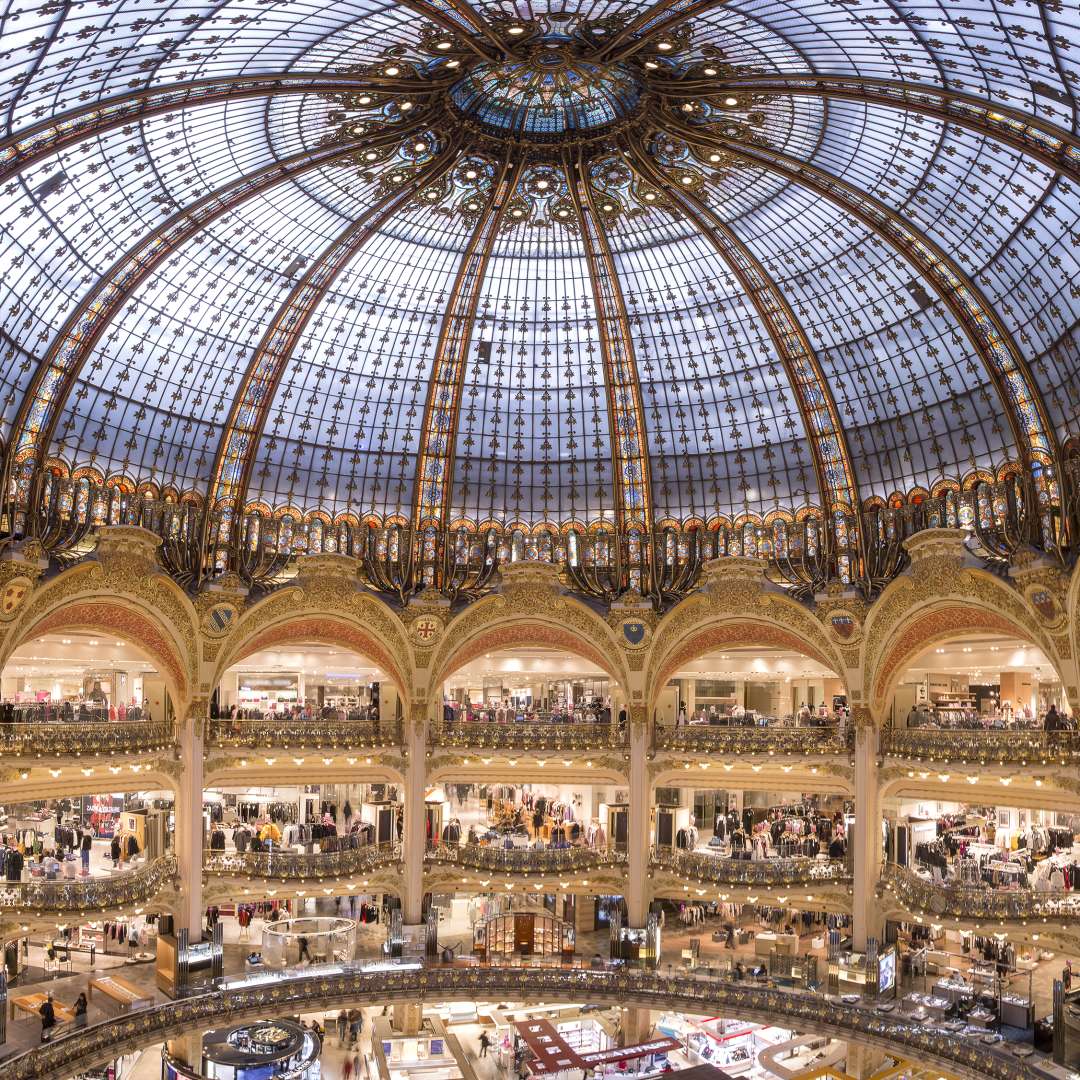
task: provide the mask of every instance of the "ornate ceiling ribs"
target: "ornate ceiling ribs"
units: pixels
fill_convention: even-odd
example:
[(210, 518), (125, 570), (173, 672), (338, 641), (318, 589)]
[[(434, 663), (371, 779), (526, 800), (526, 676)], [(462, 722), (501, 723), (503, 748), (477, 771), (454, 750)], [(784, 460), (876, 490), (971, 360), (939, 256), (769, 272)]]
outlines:
[(654, 164), (640, 141), (633, 138), (627, 160), (645, 182), (658, 187), (712, 244), (751, 300), (771, 338), (795, 395), (812, 451), (821, 497), (831, 519), (837, 510), (845, 512), (856, 531), (853, 539), (860, 552), (859, 517), (861, 502), (841, 421), (828, 383), (815, 352), (796, 314), (764, 267), (727, 224), (720, 219), (704, 201), (691, 192), (683, 189)]
[[(292, 355), (315, 309), (334, 284), (340, 274), (377, 231), (424, 187), (440, 179), (454, 164), (461, 141), (459, 135), (439, 155), (414, 173), (408, 181), (386, 192), (322, 250), (281, 305), (253, 355), (237, 393), (219, 443), (209, 492), (211, 509), (232, 507), (232, 515), (222, 514), (220, 528), (225, 541), (231, 524), (240, 521), (254, 463), (254, 455), (285, 366)], [(205, 518), (203, 546), (205, 552), (211, 517)]]
[[(39, 472), (61, 412), (90, 353), (112, 319), (133, 293), (170, 254), (218, 219), (255, 196), (324, 165), (347, 159), (361, 149), (400, 142), (426, 123), (426, 113), (411, 124), (374, 136), (354, 139), (321, 148), (303, 151), (243, 176), (192, 203), (144, 236), (99, 279), (64, 323), (35, 372), (14, 420), (6, 469), (32, 460)], [(5, 476), (4, 497), (9, 494)]]
[(616, 62), (636, 52), (651, 40), (659, 39), (685, 21), (696, 17), (715, 7), (727, 2), (727, 0), (659, 0), (643, 11), (612, 36), (598, 52), (597, 59), (606, 62)]
[(989, 303), (949, 256), (928, 237), (884, 203), (834, 175), (789, 154), (735, 141), (672, 121), (669, 131), (691, 142), (718, 149), (773, 172), (824, 197), (854, 217), (892, 245), (934, 288), (962, 327), (984, 364), (1001, 398), (1023, 461), (1053, 467), (1057, 480), (1063, 478), (1056, 436), (1035, 382), (1020, 351)]
[(489, 197), (476, 222), (460, 261), (441, 326), (431, 373), (421, 432), (413, 513), (413, 520), (418, 532), (428, 527), (445, 528), (448, 523), (451, 495), (451, 477), (467, 354), (472, 338), (482, 282), (508, 205), (518, 184), (523, 168), (522, 155), (508, 146), (498, 171), (493, 179)]
[(0, 184), (35, 163), (88, 139), (125, 125), (139, 122), (149, 117), (199, 105), (246, 98), (309, 93), (362, 92), (403, 94), (419, 97), (440, 92), (447, 81), (424, 81), (366, 74), (309, 73), (305, 74), (282, 73), (271, 75), (228, 77), (173, 83), (166, 87), (154, 87), (111, 98), (100, 104), (70, 111), (48, 121), (28, 127), (0, 142)]
[(399, 0), (403, 5), (429, 20), (437, 26), (455, 35), (467, 46), (486, 60), (497, 61), (509, 52), (506, 45), (495, 32), (490, 23), (464, 0)]
[(740, 74), (736, 72), (711, 79), (691, 77), (683, 80), (673, 80), (660, 92), (675, 97), (721, 97), (734, 91), (773, 96), (810, 96), (860, 101), (919, 113), (982, 134), (1022, 152), (1058, 172), (1080, 179), (1080, 140), (1061, 127), (1011, 108), (994, 104), (976, 96), (926, 85), (874, 77), (823, 76), (811, 74), (773, 76)]
[(608, 398), (611, 446), (616, 506), (616, 527), (623, 533), (637, 529), (649, 533), (653, 525), (648, 452), (645, 443), (644, 413), (629, 321), (611, 250), (594, 199), (586, 162), (579, 155), (572, 157), (567, 152), (562, 159), (568, 186), (580, 226), (583, 250), (591, 281)]

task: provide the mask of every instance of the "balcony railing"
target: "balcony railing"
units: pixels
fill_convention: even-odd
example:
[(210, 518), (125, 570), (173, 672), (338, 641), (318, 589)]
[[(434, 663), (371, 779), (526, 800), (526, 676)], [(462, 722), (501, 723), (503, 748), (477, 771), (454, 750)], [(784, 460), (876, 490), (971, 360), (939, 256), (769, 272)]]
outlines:
[(1004, 1042), (989, 1045), (984, 1037), (937, 1029), (921, 1021), (812, 993), (702, 975), (585, 968), (575, 966), (445, 965), (415, 961), (396, 965), (334, 964), (224, 980), (216, 987), (59, 1035), (50, 1043), (13, 1056), (0, 1070), (3, 1080), (61, 1080), (119, 1055), (175, 1037), (186, 1030), (205, 1030), (227, 1015), (232, 1021), (366, 1004), (419, 1000), (478, 1001), (494, 1000), (591, 1002), (712, 1015), (730, 1015), (871, 1045), (972, 1080), (1040, 1080), (1045, 1058), (1020, 1059)]
[(884, 754), (919, 761), (971, 764), (1041, 764), (1080, 765), (1080, 731), (1063, 731), (975, 729), (892, 728), (882, 732), (881, 749)]
[(890, 891), (902, 908), (936, 917), (970, 918), (982, 920), (1077, 919), (1080, 915), (1080, 893), (1043, 892), (1027, 889), (996, 889), (987, 885), (942, 884), (921, 876), (906, 868), (890, 864), (885, 870), (882, 880), (885, 890)]
[(361, 749), (401, 745), (402, 731), (400, 721), (346, 720), (319, 719), (299, 720), (269, 716), (263, 719), (217, 719), (209, 721), (209, 742), (215, 746), (251, 749)]
[(48, 880), (36, 879), (18, 882), (0, 881), (0, 910), (64, 912), (125, 907), (129, 905), (146, 903), (165, 887), (172, 889), (172, 880), (177, 872), (176, 858), (169, 854), (142, 866), (105, 877)]
[(485, 749), (526, 750), (584, 750), (623, 747), (627, 746), (627, 732), (616, 724), (600, 722), (565, 722), (545, 723), (523, 722), (494, 723), (462, 720), (449, 723), (441, 720), (432, 726), (431, 739), (433, 745), (444, 747), (465, 747)]
[(593, 849), (584, 847), (534, 849), (507, 849), (476, 844), (449, 845), (440, 844), (429, 849), (426, 858), (429, 863), (439, 865), (448, 864), (481, 871), (515, 874), (538, 874), (588, 871), (623, 865), (626, 861), (626, 854), (612, 849)]
[(851, 866), (844, 860), (817, 860), (805, 857), (767, 859), (758, 861), (716, 857), (700, 852), (661, 850), (653, 850), (651, 862), (654, 868), (670, 871), (681, 877), (717, 885), (778, 886), (850, 882), (852, 878)]
[(766, 726), (683, 725), (679, 726), (657, 724), (654, 728), (655, 749), (688, 753), (715, 753), (749, 755), (776, 755), (805, 756), (846, 753), (853, 748), (854, 728), (849, 726), (842, 730), (838, 725), (819, 727), (800, 727), (779, 724)]
[(349, 848), (340, 851), (301, 853), (285, 848), (278, 848), (268, 852), (226, 852), (210, 850), (204, 851), (204, 871), (216, 875), (277, 879), (282, 881), (347, 876), (371, 872), (401, 861), (400, 844), (392, 843)]
[(173, 725), (170, 721), (145, 721), (65, 722), (0, 724), (0, 755), (6, 757), (89, 756), (160, 750), (173, 745), (175, 741)]

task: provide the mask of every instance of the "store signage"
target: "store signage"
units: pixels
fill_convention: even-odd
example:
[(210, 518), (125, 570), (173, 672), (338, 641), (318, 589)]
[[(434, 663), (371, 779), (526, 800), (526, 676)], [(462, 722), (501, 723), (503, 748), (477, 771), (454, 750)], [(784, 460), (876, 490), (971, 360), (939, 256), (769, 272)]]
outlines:
[(534, 1076), (555, 1073), (572, 1069), (588, 1070), (599, 1066), (672, 1051), (681, 1048), (680, 1040), (665, 1037), (638, 1044), (582, 1053), (570, 1046), (551, 1022), (544, 1020), (532, 1020), (516, 1023), (516, 1027), (536, 1059), (528, 1066)]

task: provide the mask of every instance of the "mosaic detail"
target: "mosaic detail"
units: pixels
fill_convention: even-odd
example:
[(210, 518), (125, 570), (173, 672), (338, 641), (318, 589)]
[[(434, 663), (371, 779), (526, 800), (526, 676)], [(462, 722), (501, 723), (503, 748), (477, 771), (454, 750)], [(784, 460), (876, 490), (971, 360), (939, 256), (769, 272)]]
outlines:
[(497, 134), (549, 139), (577, 133), (598, 131), (631, 114), (640, 101), (643, 86), (632, 69), (599, 65), (566, 53), (556, 41), (529, 60), (479, 65), (450, 90), (450, 98), (461, 113)]

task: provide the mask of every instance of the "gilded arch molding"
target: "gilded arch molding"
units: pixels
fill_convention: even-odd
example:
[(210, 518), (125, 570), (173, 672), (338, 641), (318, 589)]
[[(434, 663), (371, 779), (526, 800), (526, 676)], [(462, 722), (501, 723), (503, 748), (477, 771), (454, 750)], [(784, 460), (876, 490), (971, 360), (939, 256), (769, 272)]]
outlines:
[(679, 666), (716, 648), (758, 645), (791, 649), (816, 660), (846, 683), (850, 682), (849, 668), (839, 648), (833, 643), (819, 619), (812, 612), (770, 585), (756, 560), (729, 558), (708, 563), (706, 587), (663, 616), (655, 630), (647, 667), (647, 681), (650, 708), (668, 679)]
[(863, 647), (862, 664), (869, 706), (876, 721), (882, 718), (905, 666), (932, 645), (969, 632), (989, 632), (1021, 637), (1040, 648), (1067, 683), (1073, 653), (1067, 629), (1052, 630), (1023, 592), (983, 569), (972, 566), (963, 544), (966, 534), (960, 530), (928, 530), (905, 542), (913, 563), (907, 572), (888, 586), (868, 613)]
[(4, 667), (13, 651), (35, 635), (71, 629), (108, 633), (129, 640), (160, 668), (177, 715), (182, 715), (195, 686), (197, 666), (197, 617), (190, 599), (159, 567), (153, 554), (158, 540), (139, 529), (115, 528), (101, 531), (97, 561), (87, 561), (56, 576), (30, 594), (0, 644), (0, 667)]
[(410, 699), (412, 682), (408, 653), (394, 615), (379, 602), (359, 595), (335, 601), (325, 596), (316, 602), (301, 589), (290, 588), (274, 594), (242, 616), (235, 630), (215, 653), (211, 686), (217, 686), (227, 669), (257, 651), (277, 645), (293, 645), (303, 642), (330, 644), (353, 651), (375, 662), (385, 670), (405, 703)]
[(428, 668), (427, 689), (429, 697), (436, 695), (447, 676), (475, 657), (489, 651), (518, 646), (539, 645), (568, 650), (590, 660), (609, 674), (628, 692), (630, 687), (629, 666), (609, 624), (580, 601), (559, 592), (555, 567), (544, 564), (519, 563), (506, 568), (501, 592), (476, 602), (447, 624), (434, 650), (417, 649), (417, 668)]

